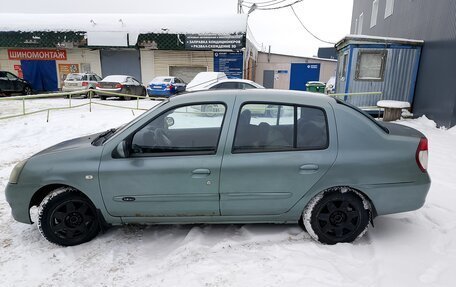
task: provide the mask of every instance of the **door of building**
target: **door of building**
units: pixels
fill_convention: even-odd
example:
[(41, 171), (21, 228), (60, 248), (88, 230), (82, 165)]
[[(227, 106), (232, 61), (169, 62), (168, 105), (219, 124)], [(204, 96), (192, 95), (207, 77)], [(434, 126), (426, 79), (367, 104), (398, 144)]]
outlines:
[(290, 90), (297, 90), (306, 91), (306, 83), (310, 81), (318, 81), (320, 73), (320, 63), (292, 63), (291, 65), (290, 86)]
[(136, 79), (141, 82), (142, 81), (141, 76), (140, 53), (139, 50), (100, 50), (101, 60), (102, 76), (103, 78), (109, 75), (127, 75), (132, 76)]
[(58, 91), (58, 81), (56, 64), (56, 60), (21, 60), (21, 66), (24, 78), (26, 80), (31, 84), (33, 90), (40, 91)]
[(267, 88), (273, 89), (274, 87), (274, 70), (264, 70), (263, 73), (263, 85), (266, 89)]

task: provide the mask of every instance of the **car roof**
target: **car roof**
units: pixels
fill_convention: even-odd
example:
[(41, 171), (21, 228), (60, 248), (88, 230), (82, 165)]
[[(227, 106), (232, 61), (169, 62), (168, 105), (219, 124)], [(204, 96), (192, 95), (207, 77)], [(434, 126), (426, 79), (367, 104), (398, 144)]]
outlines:
[(250, 83), (254, 83), (253, 81), (245, 79), (222, 79), (224, 80), (220, 80), (214, 84), (217, 84), (227, 82), (235, 82)]
[(181, 98), (187, 100), (191, 99), (195, 102), (199, 100), (205, 100), (209, 98), (215, 101), (228, 97), (237, 97), (241, 96), (245, 99), (251, 97), (255, 99), (252, 101), (265, 101), (269, 102), (280, 101), (287, 99), (295, 99), (300, 97), (304, 99), (312, 101), (312, 103), (324, 105), (330, 102), (333, 103), (337, 102), (331, 97), (321, 93), (315, 93), (303, 91), (284, 90), (274, 89), (248, 89), (244, 90), (240, 89), (233, 90), (227, 89), (225, 90), (203, 90), (182, 94), (170, 97), (170, 101), (176, 101)]

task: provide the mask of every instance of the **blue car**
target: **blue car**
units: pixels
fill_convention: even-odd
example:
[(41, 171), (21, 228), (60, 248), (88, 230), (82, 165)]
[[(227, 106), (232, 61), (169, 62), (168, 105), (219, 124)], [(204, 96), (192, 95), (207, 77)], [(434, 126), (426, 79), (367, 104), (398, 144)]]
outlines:
[(147, 88), (147, 92), (149, 96), (161, 96), (168, 97), (184, 91), (185, 91), (186, 87), (186, 83), (181, 79), (176, 77), (166, 76), (157, 77), (152, 80)]

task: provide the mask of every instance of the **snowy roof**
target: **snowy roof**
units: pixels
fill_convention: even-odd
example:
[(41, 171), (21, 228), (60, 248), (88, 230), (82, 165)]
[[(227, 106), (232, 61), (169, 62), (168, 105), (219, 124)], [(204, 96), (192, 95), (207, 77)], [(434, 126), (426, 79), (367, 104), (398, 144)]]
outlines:
[(408, 45), (421, 46), (424, 44), (424, 40), (407, 39), (403, 38), (383, 37), (378, 36), (362, 35), (347, 35), (334, 46), (339, 49), (349, 44), (368, 44), (372, 43), (393, 44), (401, 44)]
[(26, 14), (12, 13), (10, 14), (0, 14), (0, 31), (21, 31), (25, 32), (42, 31), (54, 31), (61, 32), (74, 31), (97, 32), (113, 32), (146, 33), (191, 34), (191, 33), (202, 34), (223, 34), (246, 33), (247, 21), (247, 16), (243, 14), (223, 15), (196, 15), (174, 14), (67, 14)]

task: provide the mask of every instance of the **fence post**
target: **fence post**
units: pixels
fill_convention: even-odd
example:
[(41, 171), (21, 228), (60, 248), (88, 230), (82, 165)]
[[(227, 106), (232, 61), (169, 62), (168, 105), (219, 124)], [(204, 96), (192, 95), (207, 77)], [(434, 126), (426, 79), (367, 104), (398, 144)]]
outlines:
[(72, 96), (73, 95), (69, 94), (69, 107), (71, 108), (72, 107), (71, 102)]
[(49, 117), (50, 111), (48, 108), (47, 113), (47, 122), (49, 122)]
[(22, 100), (22, 104), (23, 114), (24, 116), (26, 112), (25, 111), (25, 99), (23, 96)]
[(138, 111), (139, 107), (139, 97), (135, 98), (137, 99), (137, 103), (136, 108)]
[(89, 112), (92, 112), (92, 92), (93, 91), (89, 90)]

